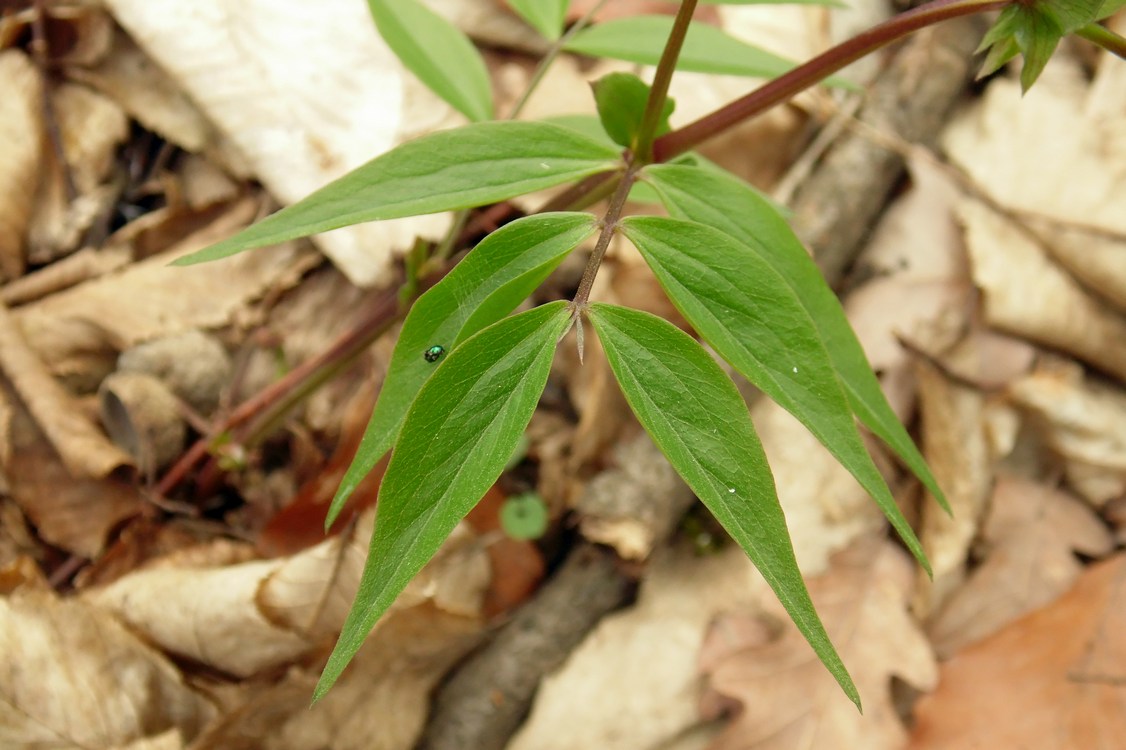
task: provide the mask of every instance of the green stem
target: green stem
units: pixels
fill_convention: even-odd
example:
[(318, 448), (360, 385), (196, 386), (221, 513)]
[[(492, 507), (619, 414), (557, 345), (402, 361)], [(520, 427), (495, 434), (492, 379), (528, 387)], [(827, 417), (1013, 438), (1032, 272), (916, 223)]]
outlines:
[(660, 123), (668, 93), (668, 89), (696, 7), (697, 0), (683, 0), (677, 14), (668, 40), (665, 45), (655, 73), (640, 125), (637, 132), (633, 150), (636, 157), (646, 164), (652, 161), (654, 138)]
[(1096, 44), (1111, 53), (1126, 60), (1126, 38), (1097, 23), (1090, 23), (1077, 30), (1075, 34)]
[(579, 311), (587, 305), (594, 280), (613, 236), (617, 229), (625, 203), (631, 188), (642, 165), (631, 160), (627, 165), (626, 170), (609, 202), (607, 210), (602, 221), (602, 230), (585, 269), (573, 302), (574, 307)]
[(532, 77), (520, 98), (507, 118), (514, 121), (523, 109), (550, 67), (569, 41), (580, 31), (588, 26), (608, 0), (600, 0), (583, 16), (570, 27), (549, 49), (537, 67)]
[(785, 101), (866, 55), (915, 31), (942, 21), (998, 9), (1011, 5), (1011, 0), (934, 0), (894, 17), (828, 50), (802, 65), (770, 81), (749, 94), (684, 127), (659, 137), (653, 144), (653, 160), (658, 162), (668, 161), (709, 139)]

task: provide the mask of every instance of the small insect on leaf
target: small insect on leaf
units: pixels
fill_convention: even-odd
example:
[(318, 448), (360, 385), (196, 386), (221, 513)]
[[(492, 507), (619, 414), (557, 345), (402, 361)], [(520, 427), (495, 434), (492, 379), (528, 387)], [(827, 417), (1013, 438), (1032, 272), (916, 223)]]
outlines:
[(446, 350), (442, 345), (433, 345), (426, 350), (424, 354), (424, 359), (428, 362), (433, 363), (438, 361), (444, 354)]

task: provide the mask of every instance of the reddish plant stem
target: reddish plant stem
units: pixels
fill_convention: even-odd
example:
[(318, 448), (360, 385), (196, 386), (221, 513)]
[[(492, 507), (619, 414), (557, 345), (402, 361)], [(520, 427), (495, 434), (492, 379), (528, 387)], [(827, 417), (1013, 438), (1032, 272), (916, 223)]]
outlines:
[(638, 161), (645, 163), (652, 161), (654, 137), (663, 113), (669, 86), (697, 4), (697, 0), (682, 0), (656, 70), (636, 137), (633, 152)]
[(935, 0), (894, 17), (828, 50), (802, 65), (772, 80), (745, 96), (679, 129), (658, 138), (653, 145), (653, 160), (658, 163), (668, 161), (709, 139), (785, 101), (866, 55), (915, 31), (942, 21), (999, 9), (1011, 4), (1011, 0)]
[[(345, 361), (356, 355), (383, 332), (399, 313), (397, 294), (392, 288), (380, 292), (364, 319), (338, 339), (329, 348), (299, 365), (279, 379), (240, 404), (215, 426), (211, 434), (199, 438), (161, 478), (155, 489), (157, 495), (166, 496), (188, 476), (195, 466), (210, 455), (212, 442), (217, 436), (241, 426), (285, 399), (293, 391), (323, 368), (334, 363)], [(206, 467), (201, 473), (202, 477), (214, 479), (215, 471)]]

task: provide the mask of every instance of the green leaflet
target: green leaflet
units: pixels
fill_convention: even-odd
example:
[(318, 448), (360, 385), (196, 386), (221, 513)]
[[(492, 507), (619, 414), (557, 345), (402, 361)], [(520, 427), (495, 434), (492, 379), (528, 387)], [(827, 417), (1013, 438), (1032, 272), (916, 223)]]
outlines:
[(416, 0), (368, 0), (370, 10), (380, 34), (405, 67), (437, 95), (472, 121), (485, 121), (493, 118), (493, 101), (489, 75), (482, 57), (469, 39), (460, 30)]
[(641, 252), (673, 303), (709, 344), (738, 371), (803, 423), (868, 491), (924, 568), (930, 570), (925, 553), (866, 449), (829, 356), (812, 319), (786, 280), (755, 251), (718, 229), (690, 221), (660, 217), (629, 217), (622, 222), (622, 231)]
[(562, 32), (569, 0), (508, 0), (509, 6), (514, 10), (530, 25), (546, 38), (553, 41), (559, 38)]
[(791, 228), (768, 201), (732, 175), (674, 165), (653, 165), (643, 169), (642, 178), (655, 188), (672, 216), (703, 223), (721, 230), (740, 242), (773, 267), (789, 286), (814, 323), (843, 387), (850, 406), (864, 425), (888, 445), (934, 496), (943, 508), (949, 512), (947, 501), (925, 461), (887, 401), (858, 340), (837, 298)]
[(860, 708), (860, 697), (817, 615), (799, 571), (771, 473), (744, 402), (728, 376), (693, 339), (669, 323), (648, 313), (596, 302), (588, 313), (622, 390), (634, 413), (676, 470), (750, 557), (819, 657), (849, 697)]
[(176, 261), (173, 265), (185, 265), (214, 260), (248, 250), (367, 221), (387, 219), (473, 207), (495, 202), (616, 168), (619, 162), (618, 150), (568, 129), (546, 123), (505, 121), (474, 124), (425, 136), (396, 147), (308, 196), (223, 241)]
[(1122, 0), (1033, 0), (1027, 3), (1016, 3), (1005, 8), (987, 33), (977, 51), (989, 50), (979, 76), (991, 73), (1019, 53), (1023, 55), (1024, 61), (1020, 77), (1023, 91), (1027, 92), (1041, 73), (1064, 35), (1074, 32), (1101, 17), (1104, 12), (1121, 4)]
[[(618, 144), (625, 147), (632, 147), (643, 117), (651, 88), (636, 76), (628, 73), (614, 72), (606, 75), (593, 83), (592, 87), (601, 123), (606, 133)], [(662, 135), (670, 130), (668, 119), (675, 107), (675, 101), (670, 98), (665, 101), (660, 122), (655, 135)]]
[[(792, 62), (761, 49), (745, 43), (708, 24), (691, 23), (676, 67), (680, 70), (768, 78), (779, 75), (794, 67)], [(598, 57), (605, 57), (650, 65), (657, 65), (672, 28), (674, 20), (671, 16), (638, 16), (604, 22), (583, 30), (574, 36), (564, 47), (568, 50)]]
[(359, 589), (340, 636), (314, 692), (314, 701), (323, 696), (343, 671), (377, 621), (418, 571), (429, 561), (452, 530), (498, 478), (531, 417), (545, 385), (557, 341), (572, 321), (564, 302), (556, 302), (505, 319), (475, 334), (452, 352), (419, 393), (406, 418), (380, 489), (374, 532)]
[(486, 237), (450, 273), (415, 302), (404, 322), (375, 408), (355, 456), (333, 500), (326, 519), (326, 529), (333, 523), (352, 492), (392, 445), (413, 399), (443, 361), (428, 362), (424, 353), (436, 345), (448, 352), (469, 336), (507, 315), (536, 288), (569, 252), (597, 229), (593, 216), (585, 213), (549, 213), (518, 219)]

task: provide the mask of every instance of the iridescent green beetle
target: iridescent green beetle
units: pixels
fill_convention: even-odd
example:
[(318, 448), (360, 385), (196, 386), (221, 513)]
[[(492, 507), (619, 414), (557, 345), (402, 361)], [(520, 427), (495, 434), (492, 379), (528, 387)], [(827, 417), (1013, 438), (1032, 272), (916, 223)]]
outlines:
[(424, 357), (427, 362), (433, 363), (438, 361), (444, 354), (446, 350), (442, 345), (433, 345), (426, 350)]

